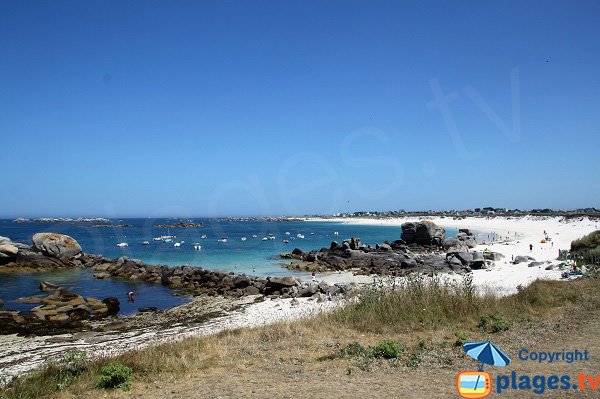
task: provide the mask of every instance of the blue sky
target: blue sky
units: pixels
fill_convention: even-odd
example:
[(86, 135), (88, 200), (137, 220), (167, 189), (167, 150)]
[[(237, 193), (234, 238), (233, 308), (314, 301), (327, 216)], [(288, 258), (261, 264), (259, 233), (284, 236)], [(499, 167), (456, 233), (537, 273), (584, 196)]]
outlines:
[(194, 216), (306, 214), (361, 210), (473, 208), (479, 206), (574, 208), (599, 205), (600, 84), (600, 3), (592, 1), (426, 1), (420, 2), (318, 1), (151, 1), (137, 2), (103, 1), (20, 2), (0, 1), (0, 165), (3, 171), (0, 216)]

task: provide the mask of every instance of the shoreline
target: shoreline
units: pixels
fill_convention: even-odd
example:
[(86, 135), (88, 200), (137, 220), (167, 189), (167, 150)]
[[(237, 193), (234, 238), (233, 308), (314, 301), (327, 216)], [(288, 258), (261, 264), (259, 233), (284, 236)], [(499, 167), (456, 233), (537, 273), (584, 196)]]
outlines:
[[(279, 322), (296, 320), (332, 310), (347, 303), (350, 299), (337, 298), (332, 301), (319, 301), (307, 298), (287, 299), (266, 299), (257, 303), (254, 297), (246, 297), (239, 300), (232, 300), (227, 303), (236, 305), (219, 310), (221, 314), (211, 313), (206, 320), (175, 323), (167, 328), (156, 326), (144, 326), (123, 331), (87, 332), (30, 338), (13, 335), (0, 336), (0, 370), (7, 380), (37, 368), (48, 358), (59, 355), (69, 348), (85, 350), (91, 358), (115, 355), (128, 351), (195, 336), (207, 336), (226, 330), (256, 327)], [(570, 242), (597, 229), (599, 222), (588, 218), (566, 220), (562, 217), (542, 217), (528, 216), (520, 218), (467, 218), (455, 219), (444, 217), (424, 218), (444, 227), (467, 228), (475, 232), (504, 234), (510, 236), (516, 234), (516, 238), (500, 243), (479, 244), (474, 250), (481, 251), (487, 249), (504, 254), (505, 258), (499, 261), (489, 270), (472, 270), (473, 282), (478, 289), (490, 289), (501, 295), (507, 295), (516, 292), (519, 285), (527, 285), (538, 278), (556, 280), (561, 278), (561, 270), (545, 270), (546, 263), (542, 266), (528, 267), (527, 263), (511, 265), (511, 255), (531, 255), (539, 262), (555, 262), (559, 249), (570, 249)], [(320, 272), (316, 280), (330, 284), (343, 283), (370, 284), (382, 278), (345, 272)], [(417, 218), (398, 218), (381, 220), (365, 219), (311, 219), (305, 221), (332, 222), (355, 224), (398, 226), (407, 221), (417, 221)], [(174, 307), (163, 312), (184, 312), (197, 302), (214, 300), (214, 297), (205, 298), (197, 297), (190, 303)], [(553, 241), (545, 244), (540, 243), (545, 231)], [(444, 278), (455, 279), (462, 276), (449, 274)], [(123, 319), (116, 318), (114, 323), (122, 323)], [(529, 243), (534, 245), (533, 251), (529, 251)]]
[[(572, 241), (600, 228), (600, 221), (586, 217), (574, 219), (561, 216), (536, 216), (528, 215), (521, 217), (488, 216), (476, 217), (461, 217), (457, 218), (440, 216), (426, 217), (408, 217), (381, 219), (359, 218), (306, 218), (305, 221), (343, 223), (353, 225), (398, 226), (400, 234), (400, 227), (403, 223), (424, 220), (429, 220), (445, 228), (466, 228), (478, 234), (488, 234), (495, 233), (501, 236), (509, 236), (509, 240), (500, 242), (480, 243), (472, 250), (477, 251), (489, 250), (503, 254), (503, 259), (495, 262), (495, 266), (487, 270), (472, 270), (474, 285), (481, 289), (491, 289), (501, 294), (505, 295), (517, 292), (517, 286), (529, 284), (538, 278), (556, 280), (560, 279), (562, 272), (558, 270), (545, 270), (545, 266), (557, 261), (558, 250), (568, 250)], [(529, 255), (545, 265), (528, 268), (528, 263), (512, 264), (510, 259), (519, 255)], [(552, 241), (546, 243), (540, 243), (544, 237), (544, 230)], [(529, 244), (533, 244), (533, 251), (529, 250)]]

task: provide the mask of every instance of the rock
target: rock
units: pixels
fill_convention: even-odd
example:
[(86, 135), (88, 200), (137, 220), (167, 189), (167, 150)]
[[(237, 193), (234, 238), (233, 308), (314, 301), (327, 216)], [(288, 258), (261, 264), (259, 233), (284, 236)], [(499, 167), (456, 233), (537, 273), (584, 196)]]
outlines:
[(293, 255), (302, 255), (304, 253), (301, 249), (297, 248), (294, 248), (294, 250), (292, 252)]
[(0, 300), (0, 309), (2, 309), (4, 305), (5, 302), (1, 299)]
[(12, 244), (12, 242), (10, 238), (2, 236), (0, 236), (0, 245), (3, 244)]
[(461, 265), (470, 265), (473, 260), (473, 254), (469, 252), (458, 252), (453, 254), (451, 254), (455, 257), (463, 264)]
[(269, 277), (267, 285), (268, 285), (277, 289), (279, 288), (296, 286), (295, 285), (297, 284), (297, 280), (294, 278), (289, 276), (286, 276), (282, 277)]
[(419, 245), (435, 245), (442, 246), (445, 238), (445, 229), (430, 221), (422, 221), (416, 223), (408, 222), (401, 225), (402, 230), (401, 239), (408, 244), (415, 243)]
[(9, 244), (0, 244), (0, 253), (9, 256), (9, 257), (16, 256), (19, 250), (15, 245)]
[(392, 251), (392, 247), (388, 244), (384, 243), (383, 244), (379, 244), (377, 249), (383, 251)]
[(54, 291), (59, 289), (60, 287), (52, 283), (46, 281), (42, 281), (39, 286), (40, 290), (43, 291), (47, 292), (48, 291)]
[(487, 251), (483, 251), (484, 259), (494, 261), (498, 261), (505, 257), (500, 253)]
[(295, 298), (293, 298), (290, 303), (291, 306), (297, 306), (301, 303)]
[(109, 297), (102, 300), (102, 301), (108, 308), (108, 315), (115, 315), (119, 313), (120, 309), (120, 303), (118, 299), (113, 297)]
[(412, 258), (408, 258), (401, 261), (401, 268), (403, 269), (416, 268), (418, 265), (416, 259)]
[(536, 267), (544, 265), (544, 262), (533, 261), (528, 264), (528, 267)]
[(69, 259), (81, 253), (82, 249), (75, 239), (66, 235), (55, 233), (36, 233), (32, 239), (34, 251), (35, 250), (49, 256), (61, 259)]
[(110, 273), (102, 272), (101, 273), (97, 273), (93, 274), (93, 278), (98, 279), (104, 279), (112, 277)]
[(247, 287), (251, 285), (251, 281), (250, 278), (244, 275), (240, 275), (235, 277), (234, 277), (232, 282), (233, 284), (236, 288), (243, 288)]
[(339, 248), (340, 246), (338, 242), (334, 241), (332, 241), (330, 245), (330, 250), (335, 250)]
[(142, 307), (138, 309), (138, 313), (154, 313), (158, 312), (158, 308), (156, 307)]
[(552, 264), (548, 265), (545, 269), (546, 270), (553, 270), (557, 268), (558, 268), (558, 266), (554, 264)]
[(535, 261), (535, 259), (529, 256), (516, 256), (513, 261), (512, 263), (514, 264), (518, 264), (523, 262), (534, 261)]
[(243, 293), (246, 295), (256, 295), (260, 294), (260, 292), (259, 288), (253, 286), (249, 286), (243, 289)]
[(91, 314), (89, 310), (82, 308), (78, 307), (73, 309), (66, 312), (67, 317), (68, 315), (69, 320), (75, 321), (88, 320), (91, 318)]
[(300, 297), (310, 297), (317, 293), (319, 291), (319, 287), (318, 285), (313, 283), (309, 283), (308, 285), (304, 287), (299, 290), (298, 295)]
[(361, 238), (353, 237), (352, 237), (349, 244), (351, 250), (356, 250), (360, 249), (361, 244), (360, 239)]
[(37, 304), (42, 303), (42, 299), (44, 298), (37, 296), (31, 296), (29, 297), (24, 297), (14, 300), (14, 302), (18, 303), (33, 304)]

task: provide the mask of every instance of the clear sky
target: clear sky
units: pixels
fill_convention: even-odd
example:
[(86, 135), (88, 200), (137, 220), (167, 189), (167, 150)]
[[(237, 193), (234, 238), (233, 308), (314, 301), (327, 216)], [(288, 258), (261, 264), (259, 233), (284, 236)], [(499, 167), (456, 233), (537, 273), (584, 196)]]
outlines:
[(0, 0), (0, 216), (164, 216), (267, 215), (323, 213), (363, 210), (465, 209), (481, 206), (574, 208), (600, 205), (600, 2), (594, 1), (20, 1)]

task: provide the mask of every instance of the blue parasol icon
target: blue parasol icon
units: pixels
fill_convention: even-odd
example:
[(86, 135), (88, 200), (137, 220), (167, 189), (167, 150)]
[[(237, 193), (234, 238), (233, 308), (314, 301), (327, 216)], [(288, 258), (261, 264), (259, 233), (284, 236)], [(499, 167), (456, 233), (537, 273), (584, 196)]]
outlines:
[(463, 346), (464, 351), (471, 357), (479, 361), (480, 363), (479, 370), (483, 371), (483, 363), (494, 366), (505, 366), (510, 363), (511, 359), (490, 341), (484, 342), (465, 343)]

